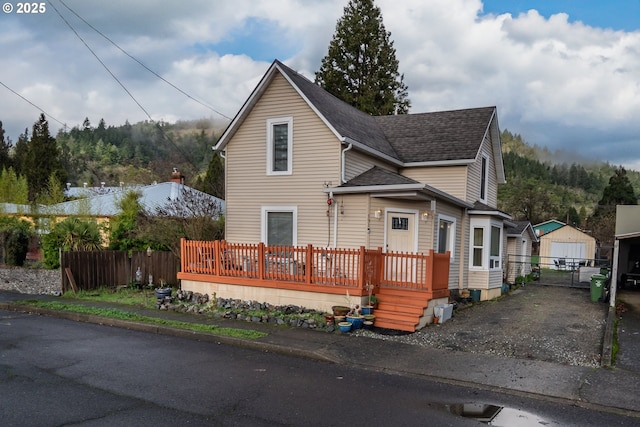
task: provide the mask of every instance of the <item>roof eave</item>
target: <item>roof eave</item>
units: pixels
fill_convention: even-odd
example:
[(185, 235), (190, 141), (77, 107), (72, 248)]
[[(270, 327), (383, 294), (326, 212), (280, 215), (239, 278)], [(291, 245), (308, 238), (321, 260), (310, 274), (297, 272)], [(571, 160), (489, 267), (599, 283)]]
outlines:
[(381, 197), (386, 194), (389, 196), (393, 194), (397, 195), (402, 192), (421, 192), (426, 196), (424, 200), (442, 199), (464, 208), (469, 209), (473, 207), (473, 205), (465, 201), (427, 185), (417, 183), (415, 184), (377, 185), (363, 186), (325, 188), (323, 191), (326, 193), (341, 194), (352, 194), (371, 193), (373, 197)]

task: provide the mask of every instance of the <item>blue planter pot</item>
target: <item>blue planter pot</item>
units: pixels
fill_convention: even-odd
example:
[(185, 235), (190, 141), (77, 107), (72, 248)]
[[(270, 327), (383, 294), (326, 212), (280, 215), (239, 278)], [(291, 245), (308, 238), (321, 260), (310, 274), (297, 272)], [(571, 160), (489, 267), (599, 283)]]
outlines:
[(364, 315), (371, 314), (373, 314), (373, 307), (371, 306), (363, 306), (361, 309), (361, 313)]
[(171, 296), (172, 292), (172, 289), (170, 288), (156, 288), (155, 291), (156, 298), (160, 299), (164, 299), (166, 297)]
[(352, 329), (358, 329), (362, 328), (364, 320), (364, 318), (362, 317), (357, 317), (347, 316), (347, 321), (352, 323)]
[(344, 333), (348, 332), (351, 330), (352, 326), (353, 325), (349, 322), (340, 322), (338, 325), (340, 331)]

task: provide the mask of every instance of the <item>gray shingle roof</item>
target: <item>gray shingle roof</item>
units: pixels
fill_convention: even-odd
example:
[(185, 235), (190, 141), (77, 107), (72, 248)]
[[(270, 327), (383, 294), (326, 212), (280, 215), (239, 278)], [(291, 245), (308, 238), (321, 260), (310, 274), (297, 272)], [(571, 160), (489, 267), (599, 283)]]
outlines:
[(419, 182), (409, 178), (379, 167), (375, 166), (365, 172), (355, 177), (340, 187), (370, 186), (377, 185), (395, 185), (416, 184), (420, 184)]
[(507, 234), (510, 235), (521, 235), (530, 224), (530, 222), (528, 221), (511, 221), (514, 225), (513, 227), (509, 227), (507, 230)]
[(274, 64), (292, 81), (310, 102), (341, 136), (352, 139), (386, 155), (405, 163), (413, 163), (475, 159), (496, 107), (487, 107), (427, 113), (379, 116), (371, 116), (342, 101), (290, 68), (276, 60)]
[(496, 107), (478, 108), (417, 114), (374, 117), (376, 121), (380, 124), (386, 136), (398, 154), (400, 160), (406, 163), (444, 161), (470, 159), (475, 159)]

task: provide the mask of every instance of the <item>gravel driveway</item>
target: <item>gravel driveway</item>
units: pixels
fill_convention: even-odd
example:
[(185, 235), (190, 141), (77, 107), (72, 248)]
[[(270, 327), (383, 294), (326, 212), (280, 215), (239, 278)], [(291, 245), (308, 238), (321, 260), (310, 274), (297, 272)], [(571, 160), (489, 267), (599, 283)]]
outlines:
[(599, 302), (591, 302), (589, 289), (585, 289), (528, 284), (496, 300), (478, 303), (456, 310), (452, 318), (443, 324), (431, 325), (413, 334), (391, 336), (360, 330), (358, 334), (388, 340), (443, 349), (526, 359), (532, 359), (576, 366), (599, 367), (608, 308), (606, 304)]

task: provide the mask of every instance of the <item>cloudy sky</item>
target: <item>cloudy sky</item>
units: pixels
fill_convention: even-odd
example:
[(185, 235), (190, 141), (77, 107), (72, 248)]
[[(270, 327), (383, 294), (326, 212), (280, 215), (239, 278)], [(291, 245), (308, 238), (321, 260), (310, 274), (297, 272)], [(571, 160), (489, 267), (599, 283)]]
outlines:
[[(347, 0), (187, 0), (170, 2), (159, 0), (52, 0), (42, 3), (41, 13), (19, 13), (20, 5), (16, 0), (1, 0), (3, 11), (0, 16), (0, 121), (13, 142), (37, 120), (41, 110), (47, 113), (54, 133), (63, 125), (80, 126), (86, 116), (95, 126), (102, 117), (109, 126), (148, 119), (170, 121), (209, 118), (218, 120), (233, 117), (273, 60), (277, 58), (313, 80)], [(376, 0), (394, 44), (412, 103), (411, 113), (497, 105), (500, 128), (521, 134), (528, 143), (564, 151), (571, 160), (598, 159), (640, 171), (640, 0), (427, 0)]]

